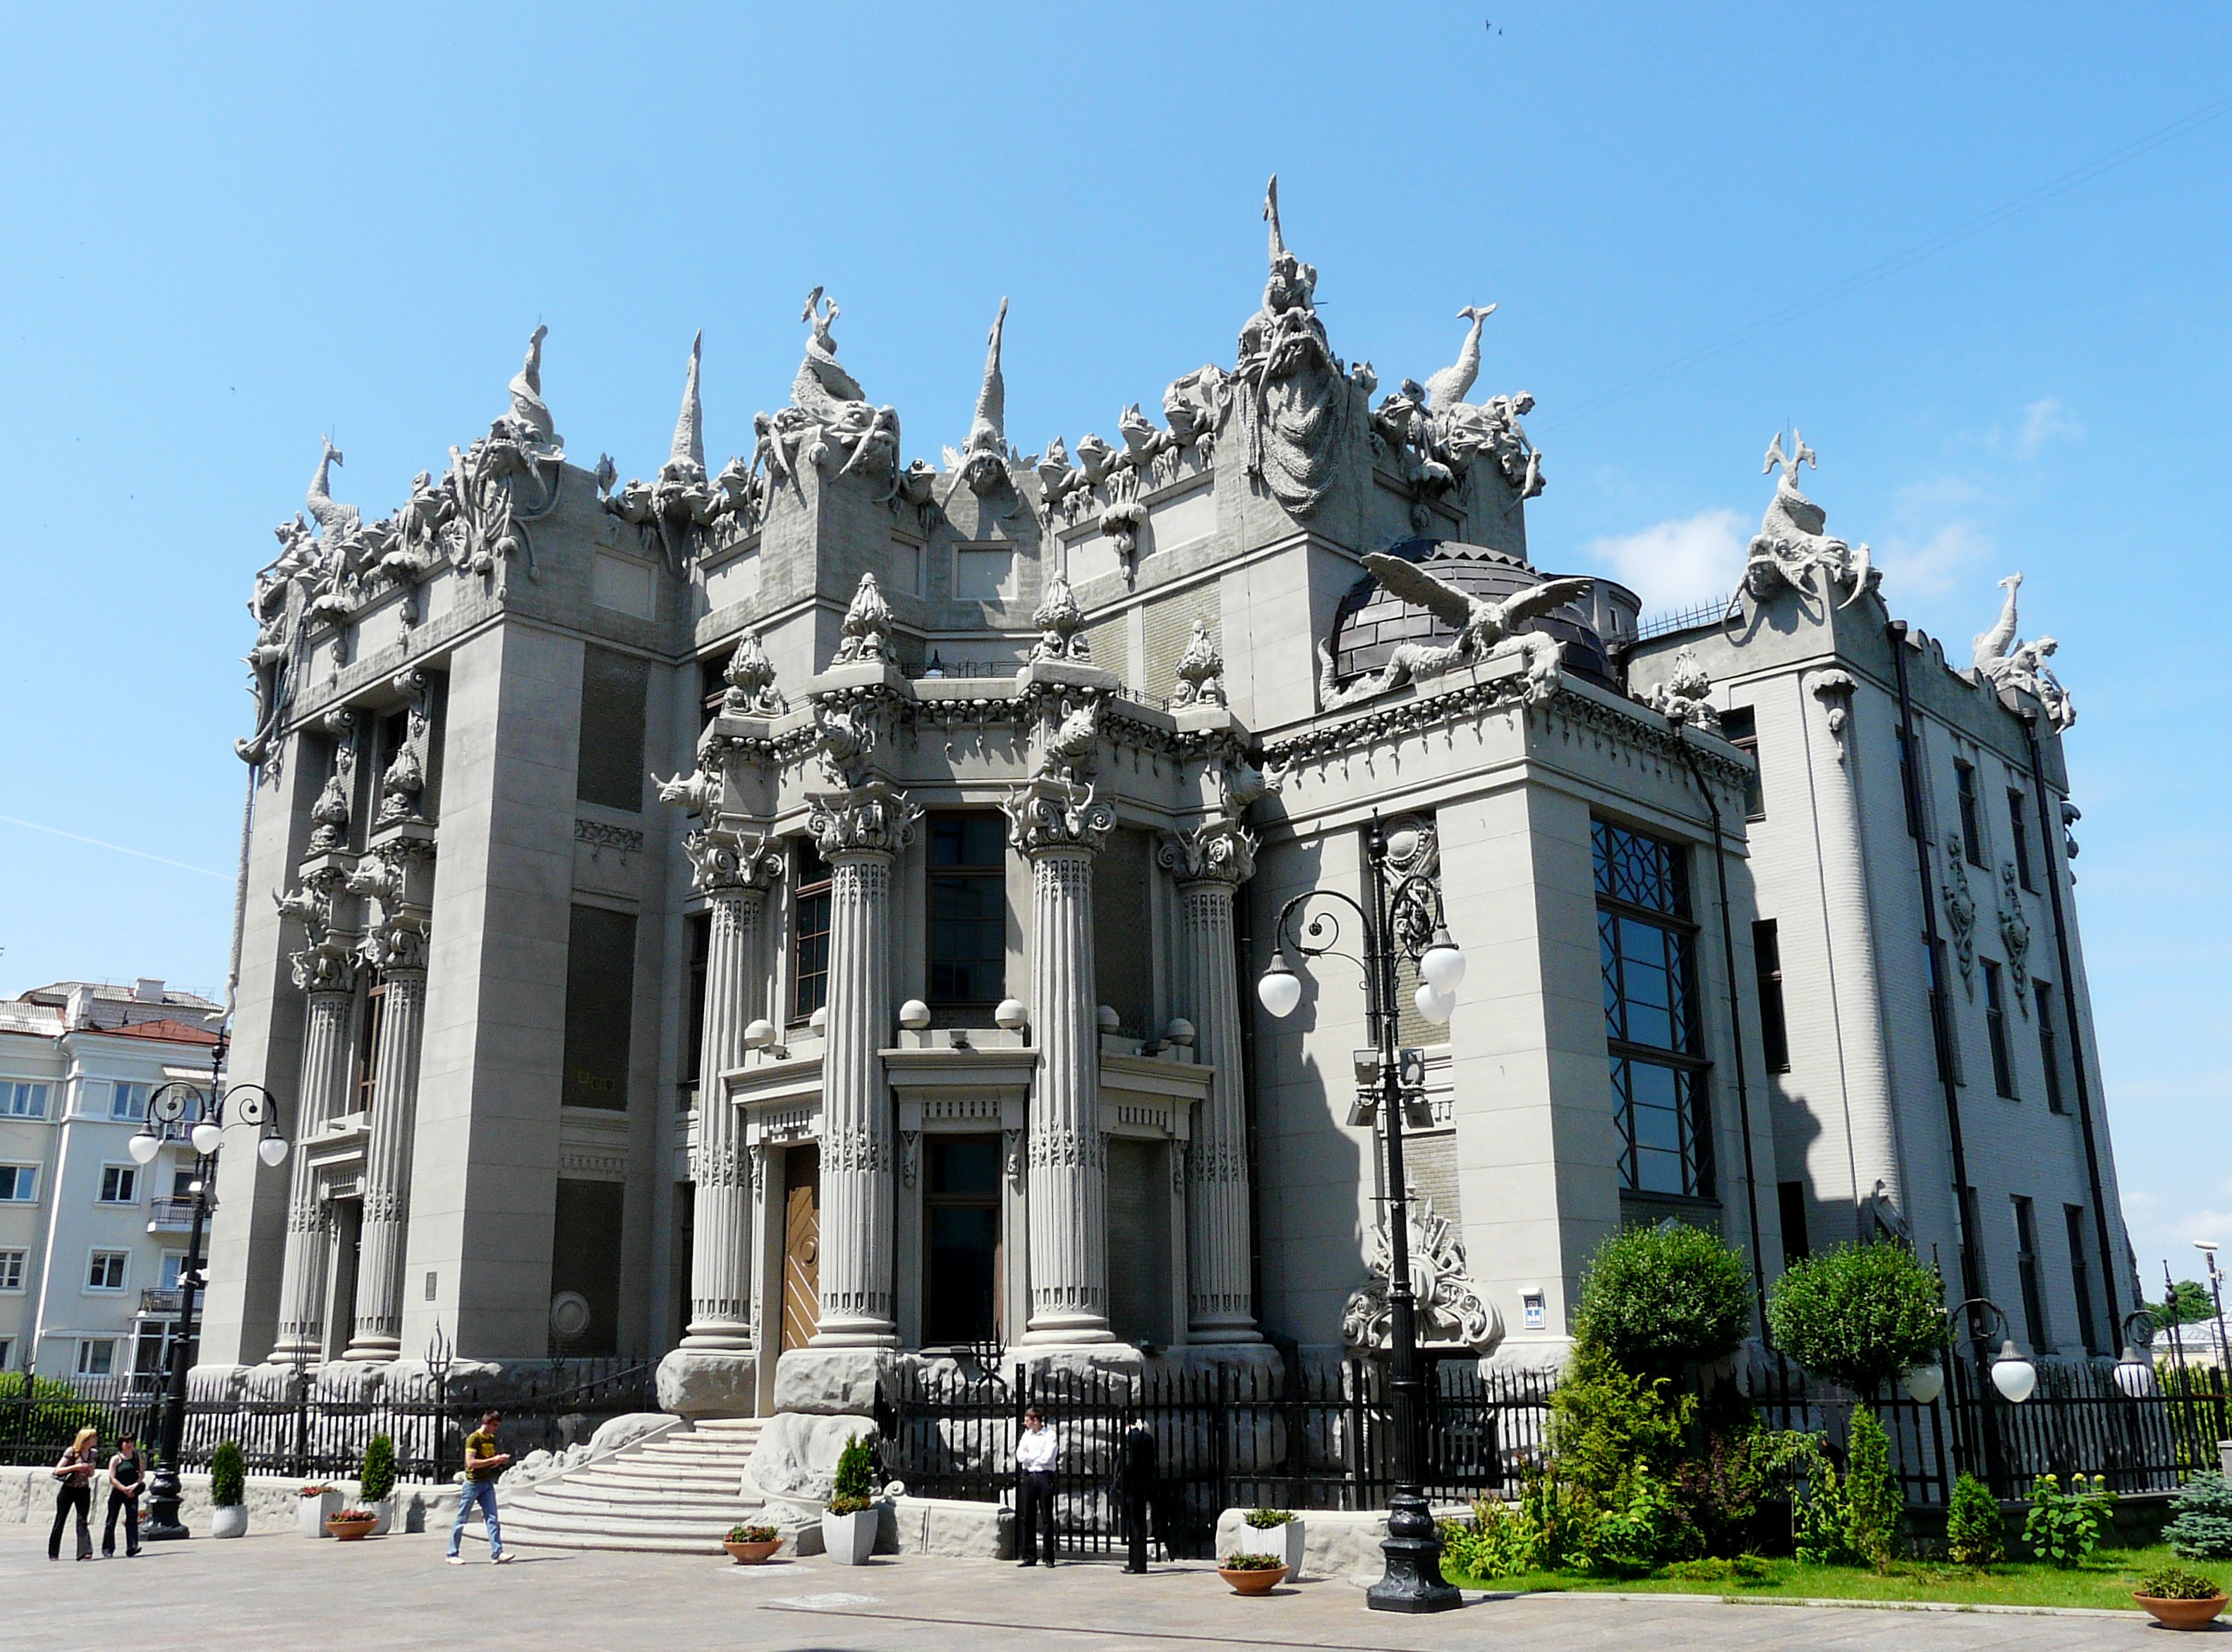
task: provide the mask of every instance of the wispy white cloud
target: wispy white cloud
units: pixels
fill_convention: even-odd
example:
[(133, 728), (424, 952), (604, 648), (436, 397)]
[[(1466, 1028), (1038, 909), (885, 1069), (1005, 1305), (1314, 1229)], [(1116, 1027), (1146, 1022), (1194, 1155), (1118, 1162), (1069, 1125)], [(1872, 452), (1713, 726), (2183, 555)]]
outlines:
[(2027, 405), (2016, 445), (2025, 457), (2034, 457), (2045, 447), (2059, 440), (2080, 441), (2085, 434), (2084, 425), (2060, 398), (2049, 396)]
[(1980, 571), (1995, 548), (1990, 535), (1972, 524), (1958, 521), (1944, 523), (1922, 540), (1895, 533), (1874, 559), (1885, 570), (1886, 586), (1906, 595), (1942, 596), (1976, 581), (1969, 576)]
[(1600, 537), (1583, 547), (1583, 556), (1609, 569), (1615, 578), (1638, 593), (1646, 613), (1691, 607), (1722, 599), (1734, 589), (1744, 566), (1743, 519), (1733, 509), (1704, 510), (1686, 519), (1663, 522), (1632, 534)]

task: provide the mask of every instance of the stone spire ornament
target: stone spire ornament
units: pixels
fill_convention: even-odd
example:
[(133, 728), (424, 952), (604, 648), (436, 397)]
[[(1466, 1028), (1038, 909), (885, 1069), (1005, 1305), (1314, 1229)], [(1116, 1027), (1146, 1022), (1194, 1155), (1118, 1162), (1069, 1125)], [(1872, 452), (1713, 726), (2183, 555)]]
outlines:
[(548, 330), (546, 325), (538, 324), (530, 337), (522, 366), (509, 385), (512, 418), (554, 447), (559, 444), (551, 412), (542, 394), (542, 348)]
[(702, 433), (703, 414), (700, 393), (700, 369), (703, 333), (700, 328), (693, 338), (682, 403), (673, 436), (668, 469), (685, 463), (694, 466), (700, 477), (704, 473), (705, 456)]
[(775, 670), (756, 629), (745, 630), (724, 671), (723, 713), (774, 717), (786, 714), (789, 708), (786, 698), (775, 685)]
[(842, 622), (842, 635), (833, 664), (841, 665), (887, 660), (891, 614), (873, 573), (865, 572)]
[(1030, 660), (1090, 660), (1089, 645), (1082, 631), (1085, 617), (1067, 577), (1056, 573), (1049, 582), (1047, 590), (1032, 619), (1041, 629), (1041, 636), (1029, 652)]
[(1008, 301), (1004, 295), (988, 337), (988, 355), (972, 423), (962, 455), (962, 474), (973, 491), (980, 496), (989, 494), (1006, 480), (1006, 441), (1004, 434), (1004, 383), (1001, 365), (1002, 344)]

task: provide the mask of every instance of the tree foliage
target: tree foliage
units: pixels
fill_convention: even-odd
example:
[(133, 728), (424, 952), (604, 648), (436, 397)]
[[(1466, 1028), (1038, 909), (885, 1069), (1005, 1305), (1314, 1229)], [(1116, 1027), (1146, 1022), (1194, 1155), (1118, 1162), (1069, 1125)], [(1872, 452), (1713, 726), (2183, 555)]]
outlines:
[(1794, 1264), (1773, 1286), (1767, 1314), (1777, 1345), (1804, 1366), (1865, 1396), (1899, 1373), (1938, 1357), (1943, 1338), (1943, 1286), (1935, 1270), (1924, 1267), (1903, 1244), (1887, 1242), (1842, 1245)]
[(212, 1454), (211, 1463), (211, 1488), (212, 1506), (217, 1508), (243, 1506), (245, 1497), (245, 1463), (243, 1454), (238, 1444), (229, 1440), (219, 1443)]
[(2232, 1558), (2232, 1486), (2220, 1472), (2195, 1474), (2172, 1497), (2175, 1517), (2164, 1529), (2163, 1538), (2179, 1556), (2190, 1559), (2221, 1559)]
[(1864, 1404), (1853, 1409), (1847, 1444), (1848, 1463), (1843, 1493), (1846, 1546), (1878, 1571), (1887, 1570), (1903, 1550), (1904, 1506), (1901, 1487), (1891, 1468), (1888, 1437), (1872, 1411)]
[(1752, 1301), (1744, 1260), (1715, 1235), (1686, 1225), (1671, 1222), (1657, 1227), (1629, 1228), (1607, 1239), (1593, 1256), (1582, 1285), (1574, 1326), (1580, 1339), (1598, 1344), (1628, 1370), (1671, 1376), (1690, 1363), (1710, 1364), (1736, 1351), (1749, 1326)]
[(865, 1436), (855, 1434), (841, 1449), (834, 1470), (831, 1498), (827, 1506), (831, 1513), (841, 1514), (857, 1513), (870, 1506), (873, 1491), (872, 1452)]
[(393, 1491), (397, 1477), (394, 1446), (390, 1435), (383, 1432), (373, 1435), (367, 1445), (360, 1475), (360, 1499), (366, 1503), (375, 1503), (385, 1498)]
[(2187, 1279), (2175, 1282), (2170, 1297), (2162, 1302), (2142, 1302), (2142, 1307), (2163, 1328), (2205, 1322), (2214, 1318), (2214, 1303), (2208, 1287), (2200, 1281)]
[(1988, 1487), (1972, 1474), (1962, 1473), (1956, 1480), (1948, 1511), (1947, 1534), (1950, 1556), (1956, 1564), (1980, 1568), (1997, 1564), (2006, 1558), (2006, 1526), (2002, 1510)]

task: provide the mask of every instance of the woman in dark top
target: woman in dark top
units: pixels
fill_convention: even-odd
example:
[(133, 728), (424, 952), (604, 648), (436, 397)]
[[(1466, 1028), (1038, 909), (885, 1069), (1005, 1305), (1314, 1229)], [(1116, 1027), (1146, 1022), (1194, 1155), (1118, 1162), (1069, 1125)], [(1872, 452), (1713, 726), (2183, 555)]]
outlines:
[(126, 1526), (127, 1558), (135, 1557), (140, 1552), (138, 1525), (139, 1498), (144, 1484), (144, 1464), (133, 1436), (128, 1434), (120, 1437), (120, 1450), (111, 1460), (106, 1474), (109, 1488), (101, 1550), (104, 1558), (114, 1557), (116, 1529), (120, 1512)]
[(50, 1560), (59, 1559), (62, 1532), (71, 1512), (75, 1509), (77, 1539), (77, 1560), (90, 1559), (93, 1549), (89, 1524), (92, 1480), (100, 1471), (97, 1428), (88, 1427), (81, 1430), (52, 1470), (60, 1485), (49, 1548)]

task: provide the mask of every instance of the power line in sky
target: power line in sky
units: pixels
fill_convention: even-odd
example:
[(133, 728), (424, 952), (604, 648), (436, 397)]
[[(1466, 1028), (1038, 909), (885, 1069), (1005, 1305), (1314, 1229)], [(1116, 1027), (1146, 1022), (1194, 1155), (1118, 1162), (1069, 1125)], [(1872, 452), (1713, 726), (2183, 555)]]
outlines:
[(1820, 291), (1598, 394), (1555, 416), (1537, 420), (1537, 428), (1547, 430), (1570, 424), (1596, 410), (1831, 303), (2193, 132), (2232, 109), (2232, 95), (2216, 100)]
[(228, 875), (132, 848), (45, 825), (1, 814), (0, 822), (47, 833), (75, 841), (224, 881), (230, 881)]

